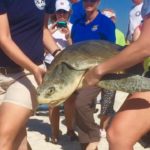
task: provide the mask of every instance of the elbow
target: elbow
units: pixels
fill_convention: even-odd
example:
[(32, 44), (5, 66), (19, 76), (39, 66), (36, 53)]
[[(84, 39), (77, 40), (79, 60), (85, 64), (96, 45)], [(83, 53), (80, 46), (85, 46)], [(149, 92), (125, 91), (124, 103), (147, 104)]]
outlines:
[(144, 46), (143, 44), (143, 48), (142, 51), (144, 56), (146, 57), (150, 57), (150, 42), (147, 42), (147, 44), (146, 42)]
[(141, 56), (142, 54), (144, 58), (149, 57), (150, 57), (150, 43), (149, 39), (145, 39), (143, 42), (143, 39), (142, 41), (140, 37), (138, 40), (134, 42), (134, 46), (135, 44), (139, 53), (140, 51)]
[(9, 43), (9, 41), (13, 40), (11, 38), (11, 36), (0, 36), (0, 44), (2, 48), (6, 46), (5, 45)]
[(143, 55), (145, 58), (150, 57), (150, 46), (148, 50), (148, 48), (143, 50)]

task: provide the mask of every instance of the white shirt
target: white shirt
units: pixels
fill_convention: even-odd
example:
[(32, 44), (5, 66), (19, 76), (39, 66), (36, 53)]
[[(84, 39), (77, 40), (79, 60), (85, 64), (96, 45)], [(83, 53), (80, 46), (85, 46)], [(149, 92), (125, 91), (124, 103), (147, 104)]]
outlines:
[[(52, 35), (56, 42), (59, 48), (62, 50), (68, 46), (67, 39), (66, 41), (65, 35), (66, 34), (64, 34), (58, 29), (57, 31), (52, 34)], [(49, 64), (51, 63), (54, 58), (49, 52), (47, 55), (46, 53), (45, 60), (44, 61)], [(72, 27), (72, 24), (68, 22), (67, 25), (70, 31), (71, 31)], [(51, 23), (48, 27), (50, 28), (52, 25)]]
[(130, 11), (129, 16), (129, 36), (132, 37), (132, 35), (137, 27), (140, 25), (142, 20), (141, 11), (143, 3), (142, 3), (138, 5), (137, 5)]

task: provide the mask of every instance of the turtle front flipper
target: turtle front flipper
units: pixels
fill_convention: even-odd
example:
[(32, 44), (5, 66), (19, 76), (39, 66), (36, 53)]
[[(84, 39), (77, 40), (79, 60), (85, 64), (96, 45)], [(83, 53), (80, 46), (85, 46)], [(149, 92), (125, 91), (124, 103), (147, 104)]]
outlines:
[(105, 76), (104, 75), (104, 79), (103, 77), (102, 79), (98, 84), (98, 86), (105, 89), (117, 91), (121, 91), (129, 93), (139, 92), (150, 91), (150, 79), (139, 75), (120, 74), (109, 74)]

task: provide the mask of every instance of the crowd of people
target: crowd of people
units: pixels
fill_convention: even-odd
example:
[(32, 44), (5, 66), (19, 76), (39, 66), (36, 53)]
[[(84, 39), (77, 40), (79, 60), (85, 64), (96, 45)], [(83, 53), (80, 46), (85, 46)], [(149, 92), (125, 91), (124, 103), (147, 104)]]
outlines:
[[(79, 140), (82, 150), (98, 150), (98, 144), (103, 132), (105, 132), (109, 145), (109, 150), (133, 150), (134, 145), (142, 136), (150, 131), (150, 120), (147, 119), (150, 117), (150, 92), (139, 92), (130, 94), (116, 114), (113, 108), (116, 91), (110, 91), (105, 89), (101, 89), (95, 86), (98, 81), (106, 74), (114, 72), (119, 70), (128, 68), (142, 62), (145, 70), (149, 71), (150, 65), (149, 61), (150, 51), (149, 49), (150, 45), (149, 37), (150, 31), (150, 0), (133, 0), (135, 7), (129, 12), (129, 29), (127, 39), (130, 41), (128, 46), (124, 35), (116, 26), (116, 21), (117, 15), (114, 10), (106, 8), (105, 10), (99, 10), (100, 0), (52, 0), (17, 0), (13, 1), (9, 0), (1, 0), (0, 4), (0, 90), (0, 149), (5, 150), (32, 150), (27, 140), (26, 124), (29, 118), (36, 110), (37, 105), (36, 96), (36, 88), (40, 85), (50, 63), (63, 50), (68, 46), (82, 41), (93, 40), (105, 40), (122, 46), (126, 46), (120, 53), (101, 64), (96, 66), (88, 71), (85, 76), (84, 82), (87, 87), (76, 92), (64, 103), (64, 112), (66, 120), (67, 134), (71, 140)], [(59, 106), (54, 108), (49, 108), (49, 117), (52, 131), (51, 142), (57, 144), (59, 137)], [(101, 102), (100, 125), (96, 124), (93, 116), (96, 98), (101, 92)], [(77, 127), (78, 137), (74, 130), (74, 123)]]

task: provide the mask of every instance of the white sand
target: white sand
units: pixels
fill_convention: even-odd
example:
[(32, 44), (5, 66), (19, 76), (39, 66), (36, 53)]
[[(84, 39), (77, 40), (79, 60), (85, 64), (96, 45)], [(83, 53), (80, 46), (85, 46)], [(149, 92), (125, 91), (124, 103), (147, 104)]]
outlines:
[[(70, 142), (68, 138), (65, 134), (66, 132), (66, 128), (64, 124), (64, 116), (61, 116), (60, 123), (60, 130), (62, 131), (62, 135), (60, 137), (59, 144), (56, 145), (49, 142), (46, 142), (45, 138), (48, 137), (50, 137), (50, 125), (49, 120), (47, 115), (42, 115), (44, 116), (34, 116), (30, 118), (27, 129), (28, 131), (28, 139), (30, 144), (32, 148), (32, 150), (80, 150), (80, 147), (78, 142)], [(117, 92), (117, 94), (115, 104), (115, 110), (117, 110), (120, 106), (124, 100), (126, 98), (127, 94), (122, 92)], [(99, 150), (108, 150), (108, 144), (106, 138), (101, 138), (99, 145)], [(144, 149), (138, 142), (135, 146), (135, 150), (150, 150), (150, 148)], [(95, 114), (96, 122), (99, 122), (99, 119), (97, 118), (97, 114)], [(101, 105), (97, 104), (97, 108), (100, 108), (100, 106)]]

